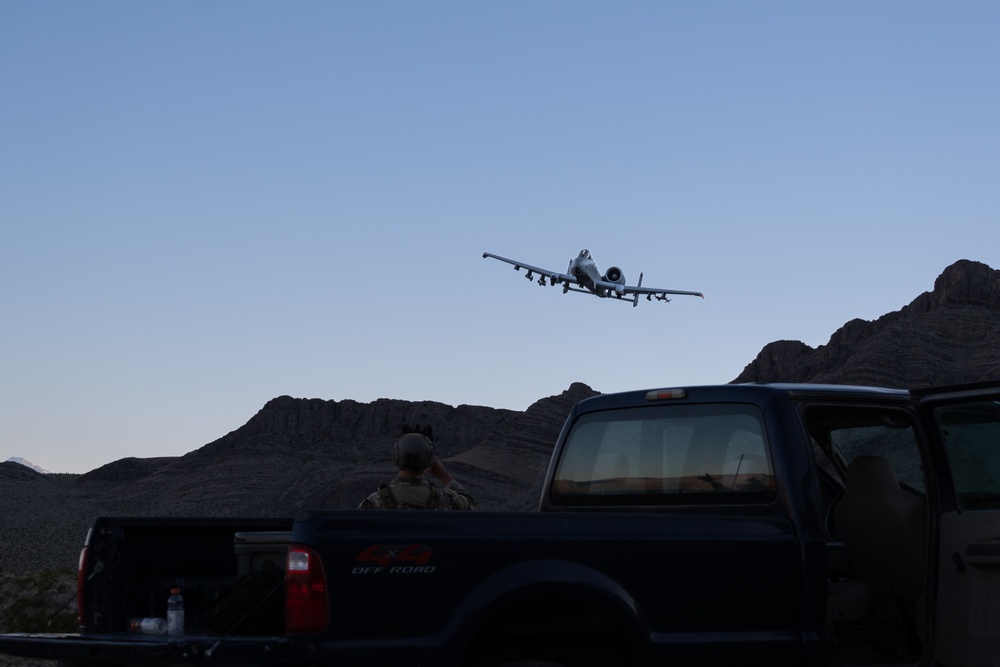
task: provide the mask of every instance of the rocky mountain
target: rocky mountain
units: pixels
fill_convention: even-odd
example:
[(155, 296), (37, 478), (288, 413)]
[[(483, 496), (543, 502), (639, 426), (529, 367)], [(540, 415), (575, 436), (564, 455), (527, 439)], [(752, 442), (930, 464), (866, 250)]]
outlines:
[(1000, 272), (978, 262), (961, 260), (947, 268), (936, 280), (933, 291), (923, 293), (899, 311), (887, 314), (873, 321), (852, 320), (833, 333), (828, 343), (815, 349), (797, 341), (779, 341), (768, 344), (733, 382), (785, 381), (867, 385), (912, 388), (1000, 379)]
[[(475, 406), (381, 399), (371, 403), (281, 397), (271, 400), (242, 427), (184, 456), (119, 460), (83, 475), (42, 474), (15, 462), (0, 463), (0, 506), (7, 538), (0, 542), (0, 568), (17, 571), (57, 566), (74, 567), (80, 544), (94, 515), (234, 516), (291, 516), (302, 507), (351, 508), (393, 472), (388, 458), (391, 445), (402, 423), (433, 425), (438, 455), (476, 498), (481, 510), (530, 510), (536, 506), (551, 447), (572, 404), (598, 392), (577, 382), (561, 394), (541, 399), (522, 412)], [(796, 340), (769, 343), (735, 380), (825, 382), (910, 387), (1000, 379), (1000, 273), (983, 264), (962, 260), (945, 269), (931, 290), (901, 309), (873, 321), (851, 320), (832, 335), (828, 344), (814, 349)]]

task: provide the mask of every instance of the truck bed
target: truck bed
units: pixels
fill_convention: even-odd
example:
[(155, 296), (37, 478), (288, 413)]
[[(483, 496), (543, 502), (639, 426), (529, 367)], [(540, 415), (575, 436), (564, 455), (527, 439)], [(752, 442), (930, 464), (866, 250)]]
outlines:
[[(98, 519), (90, 532), (85, 550), (84, 583), (79, 612), (84, 633), (94, 635), (129, 634), (132, 620), (146, 618), (166, 618), (166, 602), (172, 587), (179, 587), (184, 598), (186, 635), (242, 635), (251, 634), (282, 635), (284, 628), (272, 626), (255, 628), (234, 611), (226, 608), (256, 574), (269, 569), (274, 575), (271, 580), (277, 600), (268, 603), (280, 610), (281, 587), (287, 538), (292, 525), (292, 519), (136, 518), (109, 518)], [(263, 536), (264, 540), (254, 540), (252, 536)]]

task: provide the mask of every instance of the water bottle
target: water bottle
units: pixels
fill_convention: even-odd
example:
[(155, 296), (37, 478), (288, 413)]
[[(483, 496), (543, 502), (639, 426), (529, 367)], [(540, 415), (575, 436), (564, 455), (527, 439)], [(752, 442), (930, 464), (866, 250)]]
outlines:
[(184, 609), (183, 598), (181, 595), (180, 588), (174, 587), (170, 591), (167, 603), (167, 609), (166, 630), (167, 634), (176, 636), (184, 634)]
[(136, 618), (129, 621), (129, 629), (130, 633), (161, 635), (166, 633), (167, 629), (167, 622), (162, 618)]

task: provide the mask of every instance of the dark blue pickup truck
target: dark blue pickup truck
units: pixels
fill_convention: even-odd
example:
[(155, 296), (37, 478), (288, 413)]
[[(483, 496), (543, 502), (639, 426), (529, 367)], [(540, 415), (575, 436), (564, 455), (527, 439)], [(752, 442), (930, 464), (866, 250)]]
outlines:
[[(1000, 384), (907, 391), (860, 387), (762, 384), (674, 388), (597, 396), (574, 406), (556, 444), (537, 513), (308, 511), (288, 520), (102, 518), (95, 521), (81, 558), (79, 604), (81, 633), (71, 635), (0, 635), (0, 653), (62, 660), (70, 664), (155, 665), (602, 665), (996, 665), (1000, 655)], [(187, 614), (184, 635), (130, 634), (134, 619), (164, 617), (169, 590), (181, 585)]]

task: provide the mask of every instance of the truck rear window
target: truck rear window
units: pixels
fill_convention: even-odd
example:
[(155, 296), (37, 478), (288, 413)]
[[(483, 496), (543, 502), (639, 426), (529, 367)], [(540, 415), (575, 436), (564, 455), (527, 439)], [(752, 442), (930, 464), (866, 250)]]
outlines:
[(574, 424), (562, 451), (551, 489), (551, 502), (555, 505), (659, 505), (713, 503), (767, 503), (775, 496), (775, 482), (762, 418), (756, 406), (744, 404), (683, 405), (672, 404), (595, 412), (583, 415)]

